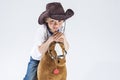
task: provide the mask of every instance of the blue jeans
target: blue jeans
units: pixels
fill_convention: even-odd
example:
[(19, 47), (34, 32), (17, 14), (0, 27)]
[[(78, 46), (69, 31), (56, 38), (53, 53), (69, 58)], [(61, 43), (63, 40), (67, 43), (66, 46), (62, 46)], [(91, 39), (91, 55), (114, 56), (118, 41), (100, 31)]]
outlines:
[(28, 63), (27, 72), (23, 80), (37, 80), (37, 69), (39, 62), (38, 60), (34, 60), (31, 56), (30, 58), (30, 62)]

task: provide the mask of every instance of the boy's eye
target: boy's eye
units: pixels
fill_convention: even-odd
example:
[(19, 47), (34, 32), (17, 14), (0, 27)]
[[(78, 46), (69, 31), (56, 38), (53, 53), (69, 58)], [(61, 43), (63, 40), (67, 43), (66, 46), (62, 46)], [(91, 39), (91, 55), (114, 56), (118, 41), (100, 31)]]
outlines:
[(60, 22), (63, 20), (58, 20)]
[(58, 20), (59, 22), (63, 22), (65, 20)]
[(54, 22), (54, 20), (49, 21), (52, 22)]

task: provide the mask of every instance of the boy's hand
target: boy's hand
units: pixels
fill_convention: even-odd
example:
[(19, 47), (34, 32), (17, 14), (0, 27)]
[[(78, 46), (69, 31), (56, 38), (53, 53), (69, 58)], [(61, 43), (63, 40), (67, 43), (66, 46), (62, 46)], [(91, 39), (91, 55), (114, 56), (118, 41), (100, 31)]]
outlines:
[(64, 42), (64, 37), (65, 37), (63, 33), (59, 32), (55, 32), (53, 35), (53, 37), (54, 41), (59, 42)]

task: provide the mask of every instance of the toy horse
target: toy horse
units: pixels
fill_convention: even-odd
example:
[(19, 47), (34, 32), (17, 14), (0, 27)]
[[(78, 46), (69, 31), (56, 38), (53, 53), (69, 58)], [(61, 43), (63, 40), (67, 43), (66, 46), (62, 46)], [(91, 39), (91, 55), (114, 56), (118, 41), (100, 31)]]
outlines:
[(52, 42), (49, 47), (47, 52), (44, 54), (43, 55), (40, 62), (38, 66), (37, 72), (37, 76), (38, 80), (66, 80), (67, 73), (66, 64), (66, 57), (65, 59), (66, 53), (65, 48), (63, 43), (57, 42)]

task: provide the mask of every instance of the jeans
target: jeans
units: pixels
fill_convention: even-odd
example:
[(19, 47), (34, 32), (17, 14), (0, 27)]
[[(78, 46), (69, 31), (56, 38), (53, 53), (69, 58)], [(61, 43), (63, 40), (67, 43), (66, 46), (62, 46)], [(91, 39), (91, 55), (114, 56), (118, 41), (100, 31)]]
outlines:
[(28, 63), (27, 72), (23, 80), (37, 80), (37, 69), (39, 62), (38, 60), (34, 60), (31, 56), (30, 58), (30, 62)]

